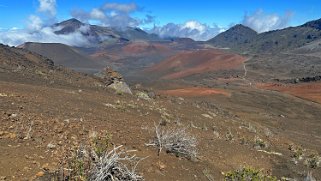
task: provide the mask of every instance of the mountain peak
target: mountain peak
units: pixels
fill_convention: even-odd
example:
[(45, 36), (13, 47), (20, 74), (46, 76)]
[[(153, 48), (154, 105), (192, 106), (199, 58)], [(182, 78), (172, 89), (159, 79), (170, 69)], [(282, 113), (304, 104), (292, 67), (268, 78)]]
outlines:
[(258, 33), (256, 31), (250, 28), (249, 27), (242, 24), (238, 24), (232, 27), (228, 30), (226, 31), (246, 31), (254, 33)]
[(236, 44), (242, 44), (250, 42), (253, 38), (257, 36), (257, 32), (250, 28), (241, 24), (237, 24), (226, 31), (219, 34), (215, 37), (208, 41), (216, 46), (223, 47), (232, 47)]
[(55, 24), (54, 27), (62, 27), (62, 29), (58, 31), (54, 32), (57, 34), (68, 34), (73, 32), (78, 29), (82, 26), (85, 25), (85, 24), (78, 20), (74, 18), (71, 19), (67, 20), (66, 20), (62, 22), (58, 23)]
[(302, 27), (309, 27), (314, 28), (320, 30), (321, 30), (321, 19), (317, 19), (317, 20), (310, 21), (302, 25)]
[(56, 24), (56, 25), (61, 26), (61, 25), (64, 26), (68, 25), (71, 26), (80, 26), (85, 24), (83, 23), (77, 19), (76, 18), (72, 18), (67, 20), (66, 20)]

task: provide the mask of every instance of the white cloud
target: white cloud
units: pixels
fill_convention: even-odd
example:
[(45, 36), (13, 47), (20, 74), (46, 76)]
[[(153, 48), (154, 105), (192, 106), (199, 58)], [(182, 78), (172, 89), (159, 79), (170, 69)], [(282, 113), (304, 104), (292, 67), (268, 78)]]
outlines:
[(137, 10), (137, 5), (134, 3), (125, 4), (115, 3), (106, 3), (103, 5), (103, 9), (108, 10), (114, 10), (127, 13), (132, 12)]
[(192, 29), (198, 30), (201, 34), (202, 33), (205, 31), (205, 26), (199, 22), (195, 21), (189, 21), (185, 23), (182, 28), (185, 29), (183, 28)]
[(75, 10), (71, 12), (71, 15), (75, 18), (80, 20), (84, 22), (96, 21), (100, 25), (112, 27), (118, 27), (122, 28), (127, 27), (136, 27), (141, 25), (148, 24), (154, 21), (154, 17), (149, 15), (145, 15), (147, 16), (143, 19), (135, 18), (130, 14), (137, 11), (138, 11), (138, 6), (134, 3), (105, 3), (105, 4), (98, 8), (93, 9), (88, 12), (83, 10)]
[(39, 2), (39, 6), (38, 11), (41, 12), (45, 13), (49, 13), (49, 15), (54, 16), (56, 15), (56, 0), (38, 0)]
[(87, 37), (83, 36), (83, 32), (87, 30), (87, 28), (86, 27), (82, 27), (77, 31), (73, 33), (66, 35), (62, 35), (64, 34), (58, 35), (54, 33), (59, 29), (55, 29), (50, 27), (45, 27), (35, 31), (31, 32), (27, 30), (21, 29), (0, 30), (0, 43), (5, 44), (12, 46), (15, 46), (20, 45), (26, 42), (32, 42), (53, 43), (61, 43), (72, 46), (90, 46), (90, 43)]
[(90, 16), (91, 17), (94, 19), (102, 19), (106, 18), (106, 17), (103, 11), (100, 10), (96, 8), (95, 8), (91, 11)]
[[(72, 46), (91, 46), (90, 41), (90, 37), (82, 36), (88, 31), (88, 27), (85, 26), (80, 28), (76, 31), (67, 35), (62, 35), (64, 34), (58, 35), (54, 33), (61, 27), (53, 28), (49, 26), (45, 26), (55, 19), (56, 11), (56, 0), (39, 0), (39, 4), (38, 11), (44, 13), (45, 16), (42, 16), (43, 18), (47, 18), (45, 22), (40, 16), (30, 15), (27, 22), (26, 28), (24, 29), (10, 28), (12, 29), (0, 29), (0, 43), (5, 44), (12, 46), (16, 46), (22, 44), (26, 42), (33, 42), (54, 43), (61, 43)], [(100, 16), (98, 12), (93, 11), (93, 16), (99, 17)]]
[(283, 16), (282, 16), (275, 14), (267, 14), (262, 10), (257, 10), (257, 11), (250, 15), (246, 14), (243, 19), (242, 24), (251, 28), (255, 30), (260, 33), (277, 29), (281, 29), (287, 27), (292, 17), (292, 13), (290, 12), (285, 13)]
[(41, 29), (43, 25), (43, 23), (40, 17), (34, 15), (30, 15), (28, 19), (28, 21), (27, 28), (31, 31), (37, 31)]
[(188, 21), (183, 24), (179, 24), (169, 23), (163, 26), (156, 26), (152, 29), (147, 32), (158, 34), (162, 37), (184, 37), (191, 38), (195, 40), (201, 40), (203, 41), (212, 38), (219, 33), (225, 30), (225, 29), (220, 27), (216, 25), (212, 25), (212, 26), (196, 21)]

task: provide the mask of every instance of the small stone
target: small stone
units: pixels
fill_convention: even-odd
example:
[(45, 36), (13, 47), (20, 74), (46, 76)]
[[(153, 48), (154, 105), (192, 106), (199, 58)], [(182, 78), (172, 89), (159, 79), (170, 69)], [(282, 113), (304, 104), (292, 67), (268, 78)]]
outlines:
[(37, 177), (41, 177), (44, 176), (44, 172), (42, 171), (38, 172), (36, 175)]
[(15, 118), (19, 115), (15, 113), (11, 114), (8, 116), (11, 118)]
[(52, 149), (56, 148), (56, 145), (55, 145), (51, 143), (50, 142), (47, 146), (47, 148)]
[(158, 161), (157, 165), (160, 171), (161, 170), (162, 171), (163, 170), (167, 167), (166, 166), (163, 162), (159, 161)]
[(62, 146), (63, 144), (62, 140), (61, 142), (60, 140), (58, 143), (59, 146)]
[(214, 113), (209, 111), (208, 114), (212, 116), (212, 117), (216, 117), (218, 115)]
[(147, 93), (150, 98), (155, 99), (156, 97), (156, 96), (155, 92), (151, 91), (150, 91)]
[(41, 168), (46, 171), (49, 171), (49, 163), (47, 163), (43, 165), (42, 166)]
[(176, 98), (181, 101), (184, 101), (185, 99), (181, 97)]
[(217, 131), (213, 131), (213, 132), (215, 138), (219, 138), (220, 136), (219, 132)]
[(207, 114), (202, 114), (202, 116), (206, 118), (213, 119), (213, 117)]
[(13, 139), (17, 137), (18, 136), (14, 133), (9, 133), (8, 136), (10, 139)]

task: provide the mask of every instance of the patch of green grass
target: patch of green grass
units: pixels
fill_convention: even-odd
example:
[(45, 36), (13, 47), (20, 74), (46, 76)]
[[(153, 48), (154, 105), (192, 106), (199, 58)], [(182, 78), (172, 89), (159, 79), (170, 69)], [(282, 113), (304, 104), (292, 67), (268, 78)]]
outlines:
[(305, 163), (309, 168), (315, 169), (319, 167), (320, 167), (321, 159), (321, 157), (315, 154), (310, 155), (306, 160)]
[(225, 174), (225, 176), (224, 180), (227, 181), (277, 181), (277, 178), (275, 177), (264, 174), (263, 174), (261, 170), (259, 170), (252, 168), (248, 167), (244, 167), (244, 168), (237, 170), (229, 171), (229, 172)]
[(111, 142), (112, 136), (110, 133), (106, 132), (104, 136), (97, 136), (93, 138), (91, 142), (92, 146), (94, 149), (94, 150), (98, 156), (102, 156), (102, 154), (106, 152), (107, 149), (111, 146)]
[(267, 148), (267, 143), (262, 139), (258, 137), (255, 137), (255, 138), (254, 142), (255, 140), (254, 147), (258, 149), (262, 149)]
[(303, 155), (303, 149), (300, 147), (296, 148), (298, 149), (293, 150), (294, 153), (293, 154), (291, 157), (299, 160), (302, 159)]

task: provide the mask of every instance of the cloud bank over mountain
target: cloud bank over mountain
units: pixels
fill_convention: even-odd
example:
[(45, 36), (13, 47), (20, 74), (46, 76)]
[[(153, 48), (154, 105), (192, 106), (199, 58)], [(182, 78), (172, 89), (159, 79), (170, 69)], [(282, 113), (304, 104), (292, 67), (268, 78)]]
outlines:
[(39, 6), (37, 10), (40, 14), (38, 15), (33, 14), (28, 17), (27, 23), (25, 29), (20, 29), (14, 28), (7, 30), (0, 30), (0, 43), (5, 44), (12, 46), (20, 45), (26, 42), (32, 42), (55, 43), (61, 43), (73, 46), (85, 46), (89, 45), (88, 39), (83, 36), (83, 31), (87, 31), (83, 28), (79, 29), (73, 33), (66, 35), (58, 35), (54, 33), (61, 27), (54, 27), (50, 26), (55, 22), (56, 17), (56, 9), (57, 5), (55, 0), (38, 0)]
[(280, 29), (284, 28), (289, 26), (289, 23), (293, 15), (293, 13), (291, 12), (287, 12), (283, 15), (273, 14), (269, 14), (265, 13), (262, 9), (260, 9), (251, 14), (245, 14), (243, 20), (242, 19), (242, 24), (251, 28), (260, 33), (273, 30)]
[(212, 25), (212, 26), (196, 21), (187, 21), (186, 23), (180, 24), (169, 23), (163, 26), (156, 26), (150, 30), (148, 32), (157, 34), (162, 37), (184, 37), (191, 38), (195, 40), (207, 40), (213, 37), (221, 32), (225, 30), (225, 29), (220, 27), (216, 25)]
[(140, 19), (132, 16), (132, 13), (136, 12), (141, 11), (142, 8), (138, 7), (135, 3), (105, 3), (100, 7), (94, 8), (89, 11), (81, 10), (83, 9), (73, 10), (71, 13), (72, 17), (88, 23), (91, 21), (94, 21), (103, 26), (114, 27), (124, 28), (129, 27), (137, 27), (141, 25), (148, 24), (154, 22), (153, 16), (147, 14), (145, 18)]
[[(159, 35), (161, 37), (184, 37), (202, 41), (210, 39), (229, 28), (230, 27), (221, 27), (215, 24), (209, 25), (200, 21), (192, 20), (181, 23), (175, 23), (171, 22), (164, 25), (157, 25), (155, 19), (157, 18), (148, 13), (141, 7), (134, 3), (115, 3), (107, 2), (98, 7), (93, 8), (87, 11), (82, 9), (75, 9), (70, 12), (71, 16), (86, 23), (92, 23), (103, 26), (123, 28), (130, 27), (147, 27), (144, 25), (155, 25), (151, 28), (143, 30)], [(56, 0), (38, 0), (38, 6), (35, 12), (28, 17), (26, 25), (24, 29), (19, 29), (15, 28), (9, 29), (0, 29), (0, 43), (7, 44), (13, 46), (19, 45), (25, 42), (37, 42), (58, 43), (62, 43), (73, 46), (84, 46), (89, 45), (88, 38), (84, 37), (83, 38), (86, 27), (67, 35), (58, 35), (54, 33), (57, 29), (57, 27), (53, 28), (52, 25), (57, 22), (57, 4)], [(282, 15), (265, 13), (263, 10), (258, 10), (251, 14), (245, 14), (241, 22), (243, 24), (259, 32), (263, 32), (287, 27), (293, 15), (294, 14), (289, 12)], [(144, 15), (139, 18), (134, 16), (135, 13), (140, 13)]]

